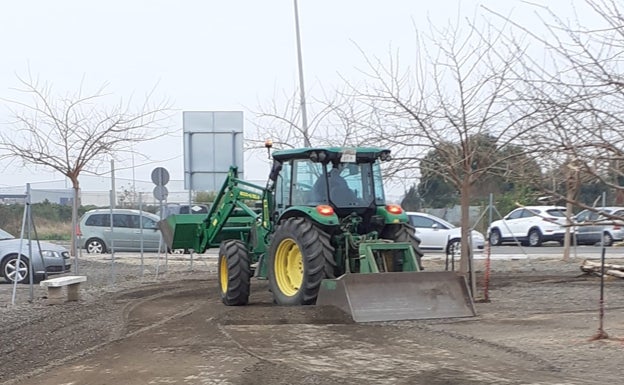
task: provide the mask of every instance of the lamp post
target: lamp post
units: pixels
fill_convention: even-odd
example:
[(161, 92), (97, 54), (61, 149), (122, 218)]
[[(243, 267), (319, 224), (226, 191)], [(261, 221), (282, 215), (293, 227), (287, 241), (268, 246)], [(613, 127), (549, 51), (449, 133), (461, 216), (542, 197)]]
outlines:
[(299, 79), (300, 87), (300, 100), (302, 116), (302, 125), (304, 140), (304, 147), (310, 147), (311, 145), (308, 136), (308, 132), (307, 115), (305, 97), (303, 70), (301, 47), (300, 38), (300, 33), (298, 13), (298, 5), (297, 0), (294, 0), (295, 21), (296, 33), (296, 37), (298, 60)]

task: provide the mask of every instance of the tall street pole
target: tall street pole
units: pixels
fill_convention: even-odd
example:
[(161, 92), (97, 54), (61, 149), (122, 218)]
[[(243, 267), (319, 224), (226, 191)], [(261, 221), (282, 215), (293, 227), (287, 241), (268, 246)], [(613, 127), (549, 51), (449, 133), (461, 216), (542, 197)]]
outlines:
[(304, 140), (304, 146), (309, 147), (311, 146), (308, 135), (307, 113), (306, 108), (305, 95), (304, 80), (303, 71), (302, 56), (300, 38), (300, 31), (298, 13), (298, 4), (297, 0), (294, 0), (295, 21), (296, 31), (297, 48), (298, 60), (299, 80), (300, 86), (300, 92), (302, 120), (302, 125)]

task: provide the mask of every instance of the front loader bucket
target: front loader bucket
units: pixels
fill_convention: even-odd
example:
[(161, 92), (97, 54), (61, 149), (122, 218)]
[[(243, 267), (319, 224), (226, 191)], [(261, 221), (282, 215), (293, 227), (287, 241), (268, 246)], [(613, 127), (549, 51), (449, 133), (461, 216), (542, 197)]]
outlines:
[(170, 249), (197, 249), (198, 234), (198, 230), (203, 221), (206, 219), (206, 215), (192, 214), (176, 214), (168, 216), (166, 219), (161, 220), (158, 224), (165, 242)]
[(346, 274), (336, 279), (327, 279), (322, 281), (316, 304), (336, 306), (352, 316), (354, 322), (386, 321), (443, 318), (470, 317), (475, 316), (474, 304), (464, 277), (452, 272), (385, 272), (387, 273), (354, 274)]

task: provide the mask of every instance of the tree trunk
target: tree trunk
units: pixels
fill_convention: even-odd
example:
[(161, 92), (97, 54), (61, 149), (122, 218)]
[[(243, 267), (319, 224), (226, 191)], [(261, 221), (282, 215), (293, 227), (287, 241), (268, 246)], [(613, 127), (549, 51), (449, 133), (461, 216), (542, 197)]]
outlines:
[(568, 166), (566, 180), (566, 226), (564, 240), (563, 260), (566, 261), (570, 259), (571, 231), (572, 220), (571, 219), (573, 211), (573, 202), (575, 201), (580, 182), (579, 175), (579, 167), (576, 161), (569, 161)]
[(571, 228), (572, 222), (571, 218), (573, 211), (573, 204), (571, 201), (574, 197), (574, 191), (568, 190), (567, 195), (568, 201), (566, 205), (566, 226), (564, 238), (563, 260), (566, 261), (570, 259), (570, 252), (572, 244), (572, 233)]
[(77, 229), (78, 227), (78, 208), (80, 204), (80, 190), (79, 183), (78, 179), (74, 177), (70, 177), (72, 184), (73, 189), (72, 212), (71, 254), (74, 258), (74, 274), (79, 274), (78, 259)]
[(470, 242), (470, 220), (469, 216), (470, 196), (470, 181), (465, 179), (462, 183), (460, 192), (461, 214), (461, 238), (462, 236), (461, 247), (460, 272), (469, 282), (472, 294), (474, 295), (476, 290), (476, 286), (474, 274), (472, 248)]

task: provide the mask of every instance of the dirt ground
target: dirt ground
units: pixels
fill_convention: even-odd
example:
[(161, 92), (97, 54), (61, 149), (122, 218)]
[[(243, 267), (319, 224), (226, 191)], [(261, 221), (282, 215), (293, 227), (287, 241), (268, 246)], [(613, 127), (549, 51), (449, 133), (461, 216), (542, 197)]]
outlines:
[[(81, 273), (88, 276), (80, 302), (46, 307), (44, 290), (36, 287), (34, 302), (24, 301), (29, 286), (21, 284), (19, 291), (21, 302), (14, 306), (6, 302), (12, 285), (0, 283), (0, 385), (31, 384), (57, 385), (106, 384), (329, 384), (621, 384), (621, 366), (624, 358), (624, 279), (606, 279), (606, 313), (603, 326), (610, 339), (591, 341), (599, 327), (599, 278), (582, 274), (579, 268), (582, 260), (562, 261), (556, 258), (493, 261), (488, 293), (491, 302), (476, 302), (478, 316), (473, 318), (367, 323), (358, 325), (332, 307), (308, 307), (286, 308), (273, 305), (266, 282), (253, 280), (250, 306), (225, 308), (219, 301), (214, 263), (197, 263), (190, 272), (188, 266), (173, 268), (153, 279), (153, 266), (141, 279), (135, 265), (121, 257), (115, 265), (117, 282), (112, 286), (110, 264), (104, 258), (83, 263)], [(478, 261), (476, 268), (479, 277), (477, 299), (484, 297), (484, 261)], [(425, 262), (426, 270), (442, 270), (441, 260), (432, 259)], [(622, 259), (609, 261), (622, 264)]]

